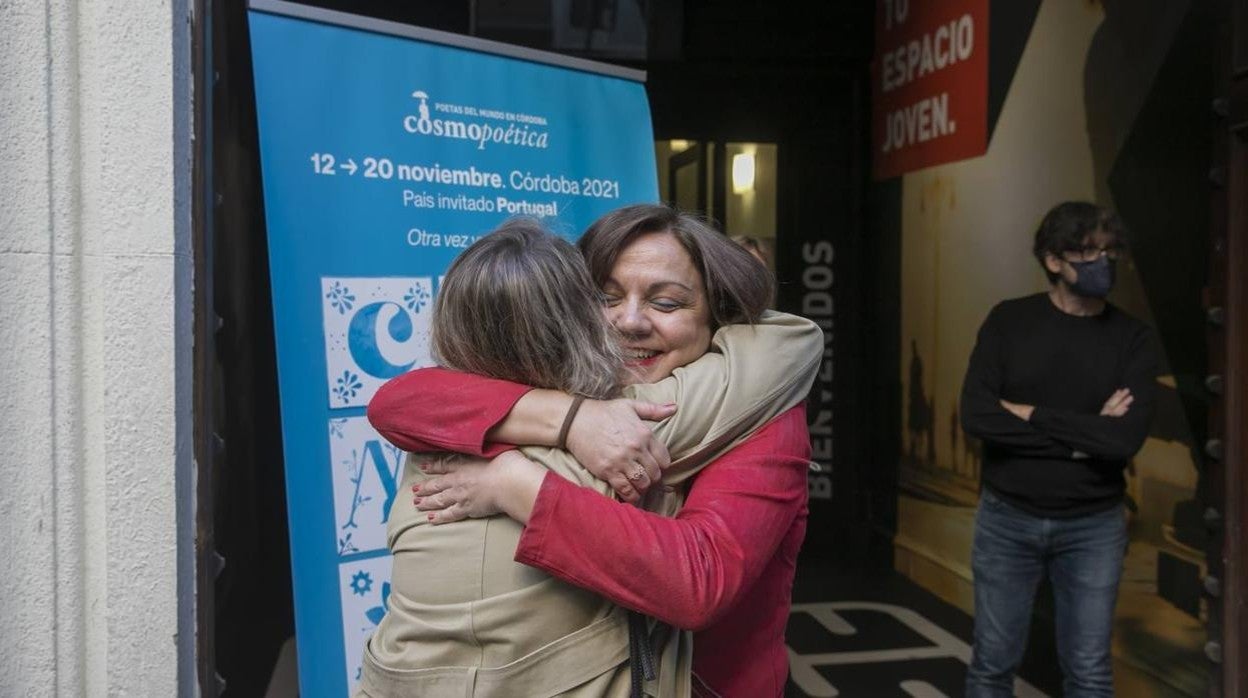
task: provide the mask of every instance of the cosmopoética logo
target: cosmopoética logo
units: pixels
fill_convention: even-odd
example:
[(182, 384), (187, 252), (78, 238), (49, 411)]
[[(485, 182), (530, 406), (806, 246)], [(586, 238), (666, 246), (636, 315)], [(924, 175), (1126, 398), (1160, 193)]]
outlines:
[(434, 102), (431, 115), (430, 100), (425, 91), (417, 90), (410, 95), (417, 102), (416, 113), (406, 115), (403, 119), (403, 129), (409, 133), (444, 138), (463, 140), (476, 143), (478, 150), (484, 150), (488, 144), (496, 144), (541, 149), (548, 148), (549, 135), (546, 118), (539, 116), (444, 103)]

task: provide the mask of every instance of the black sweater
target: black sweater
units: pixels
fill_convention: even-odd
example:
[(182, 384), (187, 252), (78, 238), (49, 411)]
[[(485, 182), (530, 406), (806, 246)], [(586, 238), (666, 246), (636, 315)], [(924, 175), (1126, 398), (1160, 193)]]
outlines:
[[(983, 440), (982, 481), (994, 494), (1039, 517), (1066, 518), (1102, 511), (1121, 501), (1124, 488), (1123, 467), (1142, 445), (1149, 431), (1158, 373), (1158, 349), (1152, 332), (1145, 324), (1109, 304), (1101, 314), (1084, 318), (1061, 312), (1045, 293), (1001, 302), (991, 312), (981, 328), (969, 364), (961, 398), (961, 421), (966, 432)], [(1123, 417), (1099, 416), (1103, 404), (1116, 389), (1129, 388), (1135, 400)], [(1035, 406), (1030, 421), (1021, 420), (1000, 405), (999, 400)]]

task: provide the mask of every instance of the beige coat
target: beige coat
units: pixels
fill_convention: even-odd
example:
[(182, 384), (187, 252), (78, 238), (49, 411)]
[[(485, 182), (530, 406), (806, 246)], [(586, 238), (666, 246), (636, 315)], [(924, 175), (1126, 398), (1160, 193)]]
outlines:
[[(409, 498), (399, 496), (391, 508), (387, 539), (394, 555), (389, 610), (366, 647), (358, 696), (494, 697), (501, 696), (628, 696), (629, 684), (627, 613), (609, 601), (513, 560), (523, 526), (503, 515), (431, 527)], [(683, 501), (682, 488), (675, 487), (771, 419), (804, 399), (813, 383), (823, 349), (822, 332), (811, 322), (791, 315), (769, 312), (756, 326), (738, 325), (721, 328), (713, 338), (710, 352), (659, 383), (627, 387), (626, 396), (657, 403), (677, 403), (678, 414), (653, 426), (657, 435), (667, 446), (674, 462), (646, 502), (647, 509), (672, 516)], [(691, 668), (691, 634), (655, 626), (659, 651), (660, 678), (647, 686), (647, 693), (664, 698), (688, 697)], [(532, 460), (581, 485), (614, 497), (610, 487), (590, 474), (563, 450), (525, 447), (522, 451)], [(425, 478), (409, 457), (405, 466), (400, 493)]]

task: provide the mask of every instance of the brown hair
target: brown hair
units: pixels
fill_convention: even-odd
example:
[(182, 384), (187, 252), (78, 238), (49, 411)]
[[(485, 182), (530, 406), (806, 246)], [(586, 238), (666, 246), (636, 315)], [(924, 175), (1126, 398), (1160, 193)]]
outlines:
[(666, 205), (638, 204), (620, 208), (606, 214), (593, 223), (578, 243), (594, 283), (601, 287), (605, 284), (621, 251), (636, 238), (644, 234), (658, 232), (669, 232), (688, 253), (695, 267), (701, 274), (707, 295), (713, 328), (729, 324), (755, 322), (768, 307), (774, 290), (774, 280), (770, 272), (758, 259), (698, 218)]
[(618, 349), (600, 309), (599, 295), (577, 250), (568, 242), (548, 232), (539, 222), (531, 219), (511, 219), (470, 246), (450, 265), (435, 301), (432, 323), (432, 344), (435, 361), (448, 368), (593, 398), (614, 397), (621, 363)]

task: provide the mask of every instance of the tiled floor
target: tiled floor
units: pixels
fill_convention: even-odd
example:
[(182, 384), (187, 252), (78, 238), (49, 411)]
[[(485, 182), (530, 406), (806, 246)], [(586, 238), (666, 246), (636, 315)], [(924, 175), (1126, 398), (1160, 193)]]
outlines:
[[(890, 569), (866, 571), (839, 564), (804, 560), (799, 566), (794, 592), (794, 608), (787, 635), (792, 670), (786, 694), (795, 698), (825, 698), (830, 696), (873, 698), (953, 698), (961, 696), (972, 631), (972, 618)], [(1029, 649), (1020, 672), (1019, 696), (1060, 696), (1060, 680), (1050, 632), (1038, 623), (1029, 641)], [(1115, 666), (1117, 695), (1126, 698), (1181, 698), (1186, 695), (1129, 666), (1119, 663)], [(297, 694), (292, 640), (284, 650), (267, 697), (292, 696)]]
[[(796, 697), (936, 698), (962, 696), (973, 622), (969, 616), (891, 570), (852, 570), (830, 563), (802, 561), (794, 588), (794, 609), (787, 635), (792, 670), (786, 694)], [(1057, 696), (1062, 694), (1051, 630), (1040, 620), (1034, 624), (1016, 690), (1018, 696)], [(1176, 698), (1184, 694), (1127, 665), (1116, 663), (1117, 694), (1134, 698)]]
[(791, 659), (791, 674), (787, 694), (794, 697), (863, 696), (873, 698), (908, 698), (961, 695), (972, 627), (970, 617), (891, 570), (867, 571), (845, 569), (837, 564), (802, 561), (794, 589), (794, 610), (786, 637)]

